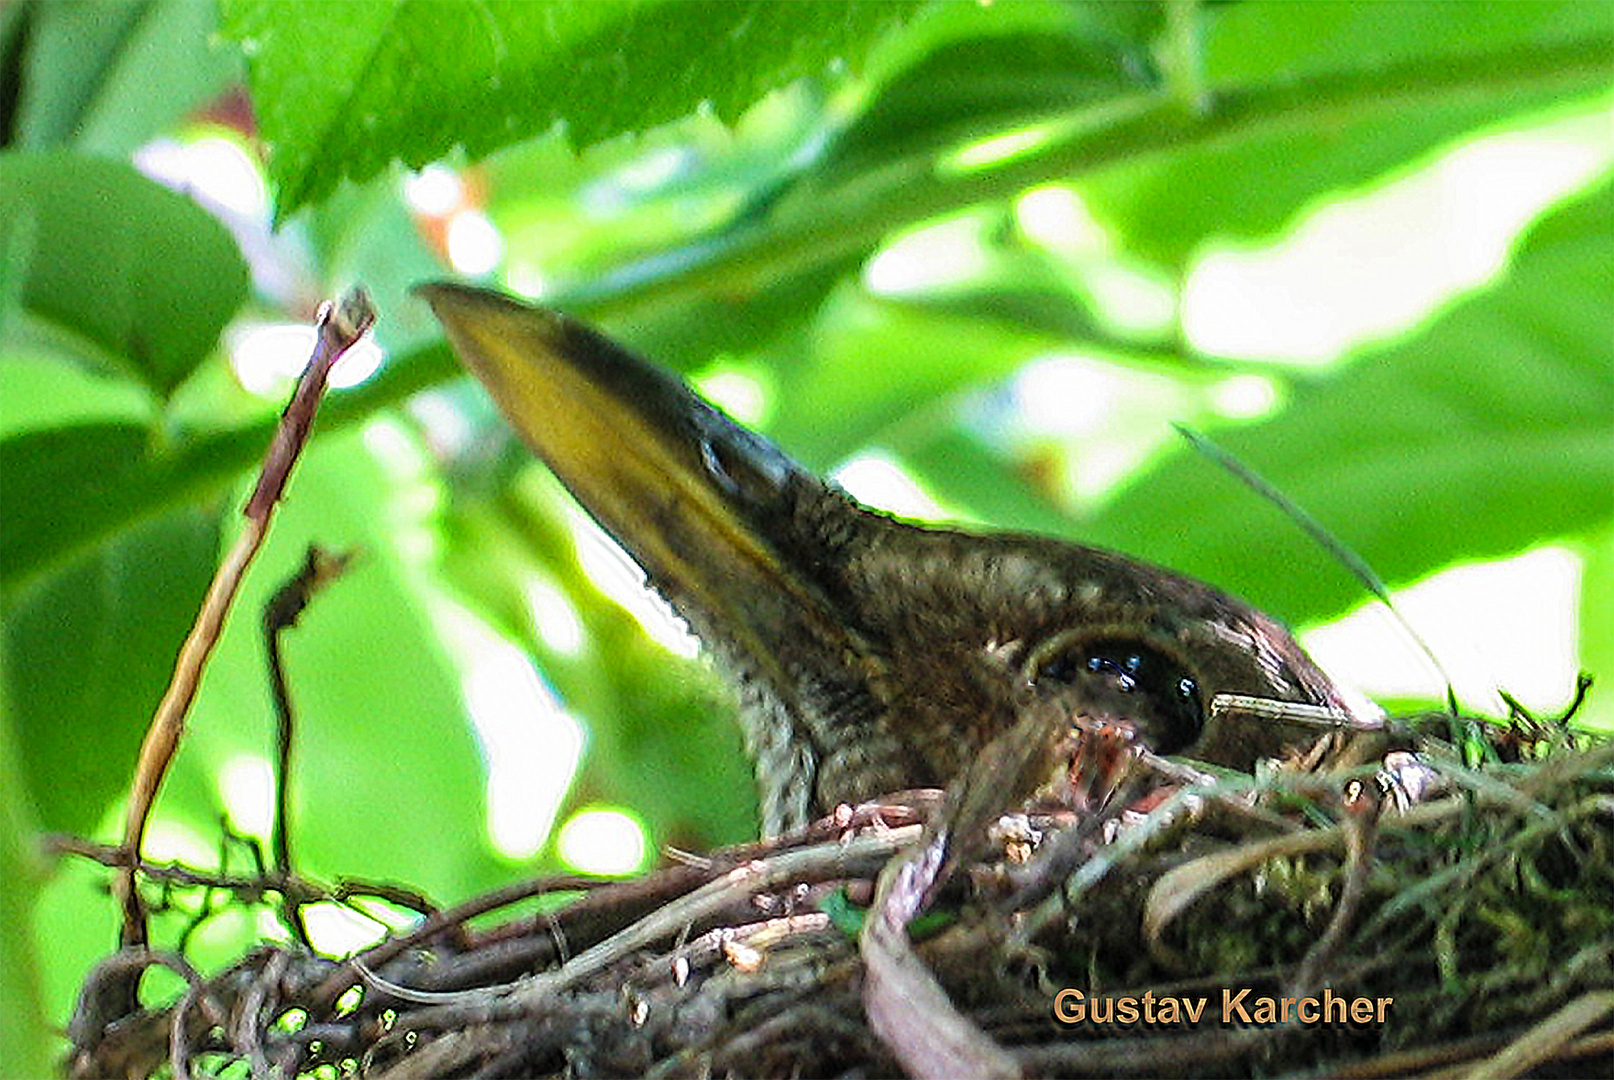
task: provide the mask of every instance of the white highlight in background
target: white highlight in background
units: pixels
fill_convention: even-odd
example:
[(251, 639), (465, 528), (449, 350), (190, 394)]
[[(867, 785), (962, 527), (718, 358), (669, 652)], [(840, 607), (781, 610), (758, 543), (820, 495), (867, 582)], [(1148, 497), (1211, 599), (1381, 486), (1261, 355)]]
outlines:
[(875, 255), (864, 267), (863, 280), (866, 290), (877, 295), (898, 295), (969, 281), (986, 271), (988, 259), (981, 235), (982, 224), (977, 216), (967, 214), (916, 230), (899, 238)]
[(457, 272), (470, 276), (479, 276), (490, 273), (498, 266), (503, 257), (504, 247), (502, 236), (487, 215), (476, 209), (461, 209), (450, 217), (446, 230), (445, 242), (448, 259)]
[(1170, 333), (1177, 315), (1178, 299), (1172, 284), (1162, 275), (1148, 271), (1141, 263), (1133, 265), (1119, 261), (1096, 262), (1085, 268), (1081, 275), (1083, 286), (1093, 299), (1097, 315), (1103, 322), (1122, 334), (1154, 337)]
[(438, 164), (431, 164), (404, 179), (403, 190), (407, 204), (417, 213), (435, 217), (444, 217), (464, 205), (466, 198), (465, 188), (458, 174), (448, 167)]
[(1051, 142), (1056, 133), (1050, 124), (990, 137), (967, 145), (941, 161), (939, 169), (943, 172), (968, 172), (1003, 163), (1031, 152)]
[(217, 774), (217, 785), (227, 816), (235, 829), (245, 834), (262, 838), (270, 837), (274, 810), (273, 773), (269, 762), (258, 755), (241, 754), (228, 758)]
[[(279, 399), (285, 396), (289, 383), (297, 378), (307, 365), (317, 340), (317, 330), (308, 324), (274, 324), (239, 322), (226, 331), (225, 343), (231, 366), (241, 386), (257, 397)], [(331, 369), (328, 386), (333, 389), (346, 389), (364, 382), (378, 370), (386, 353), (367, 335), (350, 347)]]
[(1037, 431), (1067, 437), (1091, 436), (1107, 427), (1127, 396), (1137, 393), (1142, 374), (1092, 362), (1080, 356), (1054, 354), (1040, 357), (1028, 363), (1016, 373), (1011, 384), (1014, 406), (1025, 424)]
[(178, 189), (191, 192), (215, 206), (247, 219), (266, 219), (268, 212), (268, 192), (257, 164), (242, 145), (230, 138), (214, 135), (183, 142), (169, 138), (156, 139), (141, 146), (133, 154), (133, 163), (144, 174)]
[(633, 616), (650, 638), (672, 653), (690, 659), (699, 654), (699, 644), (685, 623), (662, 598), (650, 589), (642, 568), (607, 534), (592, 520), (579, 511), (573, 511), (569, 516), (579, 562), (591, 581)]
[(213, 866), (218, 859), (217, 836), (205, 836), (202, 832), (164, 816), (154, 816), (147, 825), (142, 846), (143, 857), (150, 862), (177, 862), (195, 866)]
[(645, 865), (648, 849), (643, 826), (634, 816), (622, 810), (610, 808), (589, 808), (574, 814), (561, 828), (557, 842), (558, 853), (564, 863), (582, 872), (605, 875), (625, 875), (635, 872)]
[(762, 383), (752, 375), (736, 370), (727, 368), (694, 377), (693, 381), (701, 394), (735, 420), (746, 425), (756, 427), (764, 424), (769, 412), (769, 401)]
[(584, 628), (574, 607), (562, 591), (550, 581), (534, 574), (526, 578), (523, 588), (523, 596), (527, 603), (528, 615), (535, 630), (547, 647), (564, 656), (573, 657), (581, 655), (585, 645)]
[(311, 941), (316, 949), (332, 955), (347, 955), (375, 943), (391, 924), (363, 914), (341, 904), (321, 902), (305, 906), (300, 910)]
[(1072, 253), (1107, 254), (1113, 247), (1108, 231), (1092, 216), (1074, 189), (1051, 184), (1028, 191), (1016, 201), (1014, 211), (1017, 225), (1028, 238), (1047, 248)]
[(546, 690), (527, 656), (462, 608), (443, 598), (430, 604), (434, 626), (462, 672), (462, 695), (482, 748), (487, 768), (487, 826), (493, 848), (510, 859), (527, 859), (538, 852), (549, 835), (562, 800), (580, 763), (585, 742), (582, 726), (560, 708), (559, 702)]
[(890, 457), (875, 451), (868, 451), (853, 456), (833, 472), (832, 479), (863, 504), (907, 518), (931, 522), (951, 519), (951, 515)]
[(1210, 405), (1217, 414), (1228, 419), (1249, 420), (1257, 419), (1270, 413), (1278, 403), (1278, 390), (1273, 381), (1263, 376), (1252, 374), (1237, 374), (1222, 380), (1211, 389)]
[(1063, 441), (1069, 452), (1063, 463), (1062, 493), (1084, 509), (1093, 507), (1173, 437), (1168, 421), (1176, 417), (1194, 415), (1199, 406), (1197, 395), (1180, 380), (1140, 370), (1123, 368), (1101, 359), (1074, 354), (1049, 354), (1025, 365), (1009, 384), (1013, 405), (1029, 435), (1037, 438), (1050, 437)]
[(1614, 159), (1614, 141), (1607, 138), (1608, 115), (1601, 113), (1545, 124), (1532, 131), (1502, 134), (1467, 142), (1404, 177), (1343, 198), (1334, 198), (1300, 215), (1283, 238), (1268, 246), (1210, 248), (1190, 271), (1183, 294), (1183, 329), (1196, 348), (1209, 354), (1321, 363), (1333, 360), (1352, 347), (1406, 331), (1461, 292), (1483, 285), (1501, 271), (1520, 231), (1557, 200), (1585, 185)]
[(1157, 336), (1172, 332), (1177, 316), (1178, 298), (1175, 283), (1139, 260), (1120, 258), (1107, 231), (1091, 214), (1075, 190), (1053, 184), (1028, 191), (1017, 200), (1014, 210), (1017, 225), (1030, 241), (1074, 260), (1073, 271), (1092, 301), (1094, 317), (1121, 334)]
[(504, 272), (504, 284), (510, 290), (530, 300), (539, 299), (548, 291), (549, 283), (537, 265), (524, 261), (508, 265)]
[[(1509, 559), (1451, 567), (1393, 594), (1397, 605), (1449, 672), (1462, 703), (1494, 715), (1505, 715), (1505, 707), (1495, 692), (1498, 684), (1535, 711), (1551, 712), (1566, 705), (1575, 689), (1577, 647), (1577, 615), (1582, 562), (1574, 552), (1549, 545)], [(1336, 621), (1306, 630), (1300, 636), (1305, 647), (1327, 671), (1374, 697), (1444, 699), (1444, 690), (1430, 665), (1382, 608), (1371, 603)]]

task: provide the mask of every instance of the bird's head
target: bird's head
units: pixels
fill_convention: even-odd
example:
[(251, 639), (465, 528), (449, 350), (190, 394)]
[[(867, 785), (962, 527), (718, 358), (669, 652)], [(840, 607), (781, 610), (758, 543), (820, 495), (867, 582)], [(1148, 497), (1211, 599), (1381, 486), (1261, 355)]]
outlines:
[(742, 700), (748, 746), (758, 766), (765, 829), (775, 833), (847, 802), (906, 788), (944, 785), (1030, 705), (1050, 702), (1073, 716), (1119, 725), (1154, 750), (1241, 768), (1281, 750), (1292, 734), (1283, 723), (1225, 716), (1213, 704), (1232, 694), (1349, 712), (1344, 696), (1279, 623), (1250, 606), (1197, 580), (1119, 554), (1040, 537), (917, 527), (868, 510), (702, 400), (682, 381), (571, 319), (485, 290), (438, 283), (421, 288), (453, 343), (515, 429), (605, 529), (631, 554), (732, 676)]

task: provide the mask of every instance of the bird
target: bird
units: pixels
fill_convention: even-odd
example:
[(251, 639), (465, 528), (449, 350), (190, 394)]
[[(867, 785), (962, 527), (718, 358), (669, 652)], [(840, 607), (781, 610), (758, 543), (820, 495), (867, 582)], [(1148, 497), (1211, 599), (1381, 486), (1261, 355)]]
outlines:
[[(1120, 724), (1148, 750), (1240, 769), (1294, 746), (1295, 730), (1281, 722), (1285, 705), (1369, 727), (1373, 719), (1319, 667), (1278, 620), (1203, 581), (1121, 553), (1049, 537), (918, 525), (866, 507), (700, 397), (686, 382), (574, 318), (492, 290), (448, 282), (417, 285), (464, 364), (486, 388), (507, 421), (596, 521), (642, 566), (649, 584), (678, 612), (736, 689), (746, 746), (756, 770), (763, 832), (777, 836), (848, 805), (897, 791), (947, 785), (1031, 707), (1049, 707)], [(1218, 701), (1253, 699), (1277, 704), (1250, 717), (1213, 708)]]

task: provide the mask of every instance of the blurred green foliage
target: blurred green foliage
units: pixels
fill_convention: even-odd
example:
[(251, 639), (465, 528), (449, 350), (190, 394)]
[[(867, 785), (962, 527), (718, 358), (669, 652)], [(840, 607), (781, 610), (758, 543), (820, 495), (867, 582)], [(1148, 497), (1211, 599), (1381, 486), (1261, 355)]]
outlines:
[[(1506, 271), (1386, 340), (1365, 343), (1326, 367), (1204, 353), (1178, 319), (1183, 285), (1209, 245), (1267, 243), (1314, 207), (1409, 172), (1449, 146), (1547, 116), (1607, 113), (1614, 26), (1600, 1), (1451, 7), (1433, 3), (724, 4), (657, 2), (442, 5), (395, 0), (337, 4), (132, 2), (11, 4), (0, 10), (0, 74), (11, 88), (0, 127), (0, 804), (8, 824), (111, 835), (136, 749), (278, 410), (229, 378), (220, 331), (232, 319), (306, 321), (313, 302), (358, 279), (377, 295), (387, 364), (369, 383), (333, 395), (209, 673), (158, 814), (171, 854), (211, 858), (227, 763), (273, 756), (256, 611), (313, 539), (362, 556), (287, 639), (302, 724), (293, 823), (308, 873), (404, 879), (447, 901), (555, 860), (549, 846), (520, 868), (489, 846), (483, 756), (466, 702), (467, 658), (444, 630), (444, 609), (464, 610), (522, 649), (590, 738), (568, 800), (632, 805), (660, 841), (692, 848), (744, 838), (753, 827), (750, 783), (720, 690), (705, 669), (660, 647), (582, 568), (565, 493), (518, 449), (405, 290), (413, 280), (445, 275), (439, 221), (413, 214), (401, 196), (402, 169), (446, 156), (505, 243), (500, 272), (681, 370), (747, 372), (768, 395), (764, 428), (815, 468), (879, 447), (960, 517), (1113, 545), (1215, 580), (1295, 623), (1331, 618), (1362, 599), (1353, 585), (1264, 504), (1162, 435), (1167, 418), (1198, 423), (1336, 531), (1396, 585), (1465, 558), (1499, 557), (1558, 541), (1584, 556), (1580, 648), (1587, 669), (1614, 673), (1614, 206), (1606, 173), (1550, 207), (1514, 243)], [(113, 911), (82, 866), (39, 877), (29, 851), (0, 851), (8, 898), (0, 928), (6, 967), (5, 1014), (63, 1016), (86, 966), (114, 942)], [(1073, 499), (1061, 477), (1092, 449), (1000, 431), (1008, 381), (1029, 361), (1058, 352), (1136, 380), (1153, 404), (1114, 419), (1130, 467), (1102, 498)], [(185, 200), (129, 165), (128, 152), (176, 129), (181, 119), (235, 128), (265, 160), (281, 231)], [(966, 269), (902, 291), (870, 289), (873, 260), (942, 220), (969, 237)], [(1062, 249), (1025, 229), (1015, 200), (1042, 184), (1074, 192), (1104, 243)], [(1102, 275), (1120, 264), (1146, 275), (1168, 300), (1165, 319), (1129, 324), (1106, 302)], [(1210, 405), (1215, 386), (1252, 372), (1273, 384), (1277, 408), (1253, 420), (1230, 421)], [(584, 633), (575, 647), (545, 632), (534, 592), (560, 596)], [(3, 1073), (44, 1053), (7, 1025)], [(222, 960), (256, 929), (243, 924), (207, 945)]]

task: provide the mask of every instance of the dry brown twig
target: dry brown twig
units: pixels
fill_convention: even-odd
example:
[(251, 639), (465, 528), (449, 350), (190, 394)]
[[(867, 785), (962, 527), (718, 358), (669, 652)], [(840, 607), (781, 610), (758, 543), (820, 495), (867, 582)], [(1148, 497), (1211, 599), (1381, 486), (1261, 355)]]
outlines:
[(372, 326), (376, 315), (364, 290), (355, 288), (335, 304), (322, 304), (316, 321), (317, 339), (314, 351), (284, 412), (260, 470), (258, 484), (243, 510), (247, 525), (216, 571), (192, 628), (180, 650), (171, 681), (153, 717), (143, 741), (131, 787), (122, 848), (128, 863), (114, 882), (125, 915), (120, 939), (126, 948), (146, 945), (147, 931), (134, 874), (151, 809), (180, 740), (205, 667), (245, 573), (262, 546), (277, 502), (282, 496), (291, 471), (306, 442), (332, 366)]

